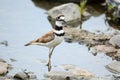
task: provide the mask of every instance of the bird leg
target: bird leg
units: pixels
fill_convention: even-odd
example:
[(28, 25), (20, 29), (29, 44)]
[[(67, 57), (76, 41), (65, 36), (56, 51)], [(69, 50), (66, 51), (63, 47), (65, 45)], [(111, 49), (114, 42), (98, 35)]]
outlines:
[(49, 50), (49, 59), (47, 64), (48, 68), (48, 71), (52, 70), (51, 69), (51, 58), (53, 51), (55, 47), (51, 48)]

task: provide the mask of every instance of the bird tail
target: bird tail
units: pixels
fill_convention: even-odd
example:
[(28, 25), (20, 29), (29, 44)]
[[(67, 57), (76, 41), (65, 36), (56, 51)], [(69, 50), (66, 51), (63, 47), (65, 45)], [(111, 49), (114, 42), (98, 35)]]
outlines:
[(28, 46), (32, 44), (30, 43), (28, 43), (23, 46)]
[(25, 46), (33, 45), (36, 44), (36, 40), (34, 40), (24, 45)]

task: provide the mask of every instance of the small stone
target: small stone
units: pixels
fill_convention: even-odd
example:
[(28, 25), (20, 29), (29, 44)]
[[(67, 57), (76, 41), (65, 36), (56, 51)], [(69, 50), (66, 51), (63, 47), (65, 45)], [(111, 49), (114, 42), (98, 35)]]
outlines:
[(15, 74), (14, 78), (16, 78), (22, 80), (27, 80), (28, 79), (28, 75), (26, 73), (22, 72), (19, 72)]
[(14, 78), (21, 79), (21, 80), (32, 79), (32, 80), (35, 79), (36, 80), (37, 78), (35, 74), (33, 73), (35, 72), (26, 72), (22, 71), (24, 72), (19, 72), (15, 74)]
[(33, 73), (35, 72), (29, 72), (27, 73), (30, 79), (36, 79), (38, 77)]
[(113, 45), (115, 47), (120, 47), (120, 35), (116, 35), (112, 37), (109, 41), (109, 43)]

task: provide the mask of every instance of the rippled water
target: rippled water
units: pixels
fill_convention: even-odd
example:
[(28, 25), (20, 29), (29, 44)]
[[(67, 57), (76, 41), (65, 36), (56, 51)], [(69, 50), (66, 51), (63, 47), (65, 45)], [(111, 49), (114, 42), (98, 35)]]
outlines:
[[(43, 34), (51, 30), (51, 25), (47, 19), (47, 15), (45, 14), (46, 10), (36, 7), (32, 1), (28, 0), (0, 0), (0, 42), (7, 40), (8, 42), (8, 47), (3, 46), (5, 45), (0, 45), (0, 57), (4, 59), (10, 64), (14, 67), (13, 68), (9, 73), (10, 74), (14, 74), (19, 71), (26, 69), (29, 71), (35, 72), (36, 76), (37, 74), (38, 79), (42, 79), (43, 78), (43, 74), (47, 72), (47, 68), (45, 65), (46, 60), (47, 62), (48, 56), (48, 50), (46, 47), (36, 46), (30, 46), (26, 47), (23, 45), (30, 41), (37, 38)], [(87, 47), (83, 45), (81, 45), (77, 43), (68, 43), (64, 42), (60, 45), (55, 48), (54, 53), (52, 56), (52, 65), (55, 66), (63, 64), (72, 64), (90, 71), (94, 73), (99, 76), (99, 75), (102, 76), (111, 74), (106, 70), (104, 66), (111, 62), (112, 62), (111, 58), (103, 54), (99, 54), (96, 56), (94, 56), (89, 52)], [(90, 19), (83, 23), (83, 28), (92, 32), (97, 32), (95, 31), (100, 30), (102, 32), (106, 32), (108, 28), (109, 27), (105, 25), (104, 18), (105, 18), (104, 14), (103, 14), (98, 17), (91, 17)], [(11, 59), (15, 59), (17, 61), (13, 62), (11, 61)]]

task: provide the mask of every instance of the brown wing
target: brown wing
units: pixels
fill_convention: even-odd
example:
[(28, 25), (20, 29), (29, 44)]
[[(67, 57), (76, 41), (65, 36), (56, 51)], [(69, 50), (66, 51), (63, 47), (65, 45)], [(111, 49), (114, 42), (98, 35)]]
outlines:
[(51, 31), (47, 33), (36, 40), (36, 42), (45, 43), (49, 42), (54, 39), (54, 36), (53, 31)]

